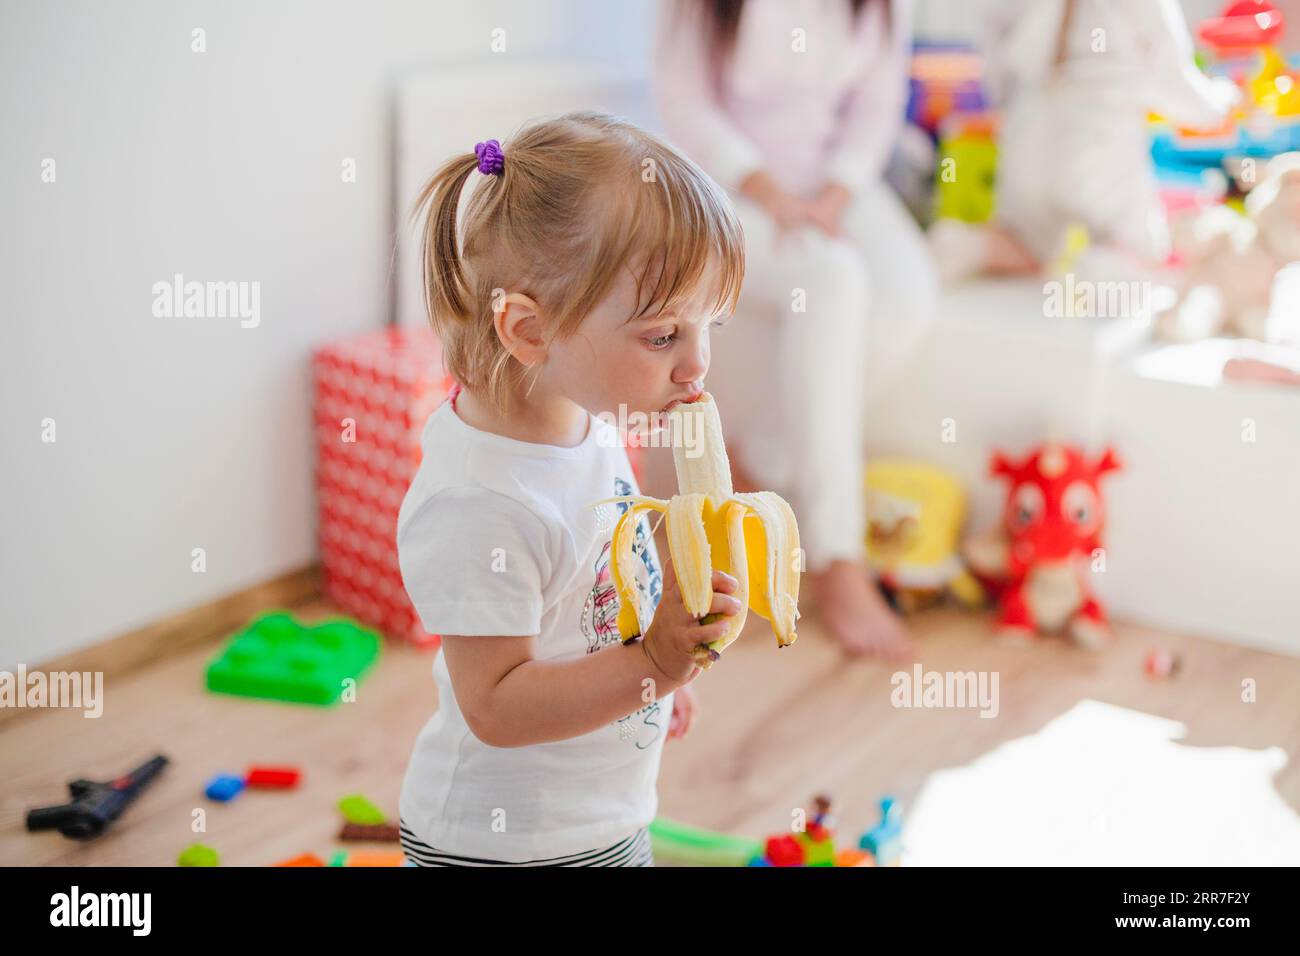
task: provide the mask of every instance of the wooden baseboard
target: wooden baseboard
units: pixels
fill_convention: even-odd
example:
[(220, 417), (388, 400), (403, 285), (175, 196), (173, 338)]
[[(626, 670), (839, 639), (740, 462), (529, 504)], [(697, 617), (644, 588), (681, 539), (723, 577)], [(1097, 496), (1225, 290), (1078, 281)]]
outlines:
[[(102, 672), (106, 678), (116, 677), (181, 651), (220, 639), (244, 625), (255, 615), (272, 608), (291, 608), (320, 598), (320, 566), (311, 565), (226, 596), (215, 601), (170, 616), (140, 629), (78, 650), (29, 668), (27, 672)], [(0, 708), (0, 725), (34, 711), (28, 708)]]

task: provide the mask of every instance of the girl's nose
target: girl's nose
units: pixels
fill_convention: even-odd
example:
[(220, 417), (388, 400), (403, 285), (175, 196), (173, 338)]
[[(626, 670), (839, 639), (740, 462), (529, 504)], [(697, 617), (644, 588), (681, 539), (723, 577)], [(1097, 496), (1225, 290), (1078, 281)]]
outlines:
[(710, 355), (707, 337), (701, 336), (694, 341), (693, 345), (676, 368), (673, 378), (677, 384), (691, 384), (703, 379), (709, 368)]

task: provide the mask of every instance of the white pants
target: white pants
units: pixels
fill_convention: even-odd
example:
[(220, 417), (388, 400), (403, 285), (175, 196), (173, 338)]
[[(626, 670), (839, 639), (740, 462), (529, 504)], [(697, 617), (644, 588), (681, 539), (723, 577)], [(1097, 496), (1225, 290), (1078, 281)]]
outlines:
[(733, 320), (713, 334), (709, 389), (718, 402), (731, 455), (762, 487), (786, 496), (798, 518), (808, 571), (820, 570), (833, 559), (862, 560), (865, 551), (864, 432), (869, 405), (899, 376), (929, 327), (935, 311), (938, 284), (922, 234), (892, 190), (881, 181), (860, 189), (844, 213), (845, 238), (834, 239), (811, 227), (781, 235), (764, 209), (745, 197), (732, 195), (746, 236), (746, 268), (742, 294)]

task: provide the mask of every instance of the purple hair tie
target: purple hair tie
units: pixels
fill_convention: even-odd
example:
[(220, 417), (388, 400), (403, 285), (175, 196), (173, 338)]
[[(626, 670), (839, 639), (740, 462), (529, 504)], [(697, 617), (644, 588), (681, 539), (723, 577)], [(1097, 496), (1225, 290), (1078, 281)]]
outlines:
[(478, 159), (478, 172), (489, 175), (501, 175), (504, 165), (504, 155), (497, 140), (493, 139), (475, 144), (475, 153)]

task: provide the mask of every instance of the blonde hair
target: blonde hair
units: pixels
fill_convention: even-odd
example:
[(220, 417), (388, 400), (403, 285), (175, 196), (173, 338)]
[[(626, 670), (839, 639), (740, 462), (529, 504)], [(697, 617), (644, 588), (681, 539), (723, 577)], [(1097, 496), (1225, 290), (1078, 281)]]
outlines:
[[(636, 268), (637, 316), (669, 310), (695, 294), (712, 259), (720, 266), (712, 309), (717, 313), (734, 311), (744, 272), (743, 233), (725, 193), (695, 165), (658, 138), (621, 119), (585, 110), (528, 125), (503, 144), (504, 166), (501, 175), (478, 174), (476, 153), (468, 152), (448, 160), (425, 185), (412, 211), (412, 220), (428, 205), (422, 236), (422, 266), (426, 307), (432, 326), (441, 339), (447, 371), (464, 387), (481, 391), (505, 411), (526, 369), (503, 348), (494, 327), (494, 293), (519, 291), (534, 299), (547, 319), (551, 338), (570, 336), (609, 291), (621, 268)], [(460, 230), (456, 229), (461, 194), (470, 175), (481, 176), (466, 205)]]

